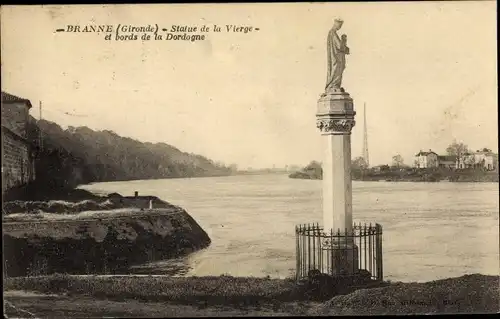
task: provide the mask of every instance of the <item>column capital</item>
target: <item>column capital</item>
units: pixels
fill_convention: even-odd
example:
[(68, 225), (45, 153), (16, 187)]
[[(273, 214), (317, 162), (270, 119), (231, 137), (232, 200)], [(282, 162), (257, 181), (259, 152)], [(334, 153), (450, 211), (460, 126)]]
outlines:
[(324, 117), (322, 118), (317, 118), (317, 128), (324, 134), (330, 134), (337, 135), (335, 134), (343, 135), (347, 135), (351, 134), (351, 129), (355, 126), (355, 122), (354, 118), (340, 118)]
[(317, 122), (317, 128), (321, 131), (323, 135), (349, 135), (352, 129), (355, 125), (355, 121), (354, 118), (356, 113), (353, 106), (353, 100), (347, 92), (329, 92), (321, 95), (320, 99), (318, 101), (317, 114), (316, 112)]

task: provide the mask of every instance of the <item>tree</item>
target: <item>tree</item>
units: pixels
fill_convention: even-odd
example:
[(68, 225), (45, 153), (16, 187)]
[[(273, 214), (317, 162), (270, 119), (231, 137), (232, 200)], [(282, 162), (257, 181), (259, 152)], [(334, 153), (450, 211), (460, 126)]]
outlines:
[(36, 180), (42, 185), (49, 185), (49, 187), (73, 187), (79, 184), (100, 181), (109, 181), (139, 179), (230, 175), (230, 169), (221, 162), (215, 164), (203, 156), (185, 153), (170, 145), (163, 143), (143, 143), (134, 139), (120, 136), (111, 130), (94, 131), (86, 127), (69, 127), (66, 131), (56, 124), (45, 120), (36, 121), (32, 119), (28, 128), (30, 133), (29, 139), (35, 142), (42, 137), (43, 147), (35, 162), (36, 170)]
[(457, 142), (455, 141), (447, 147), (446, 151), (448, 155), (453, 156), (457, 156), (455, 157), (460, 158), (464, 155), (469, 152), (468, 146), (461, 142)]
[(321, 163), (313, 160), (304, 168), (304, 171), (321, 171), (322, 167)]
[(415, 159), (413, 163), (413, 167), (418, 168), (419, 164), (418, 166), (419, 163), (417, 159)]
[(229, 167), (232, 173), (236, 173), (238, 171), (238, 167), (237, 164), (233, 164), (235, 163), (231, 164), (230, 165)]
[(353, 170), (363, 170), (368, 168), (368, 166), (365, 159), (362, 157), (356, 157), (352, 162), (351, 166)]
[(404, 166), (404, 160), (402, 156), (398, 154), (392, 157), (392, 166), (395, 167), (400, 167)]

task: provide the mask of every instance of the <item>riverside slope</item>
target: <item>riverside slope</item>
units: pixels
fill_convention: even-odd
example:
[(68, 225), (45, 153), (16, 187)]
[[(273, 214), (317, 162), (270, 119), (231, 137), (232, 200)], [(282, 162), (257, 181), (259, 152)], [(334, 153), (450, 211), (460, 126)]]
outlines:
[[(64, 272), (76, 274), (100, 274), (125, 272), (132, 265), (176, 257), (207, 247), (210, 243), (209, 236), (184, 209), (151, 197), (158, 208), (150, 209), (140, 208), (130, 201), (149, 201), (150, 197), (141, 197), (137, 199), (123, 197), (118, 201), (121, 205), (107, 205), (121, 208), (93, 211), (71, 212), (70, 207), (77, 207), (79, 203), (64, 203), (68, 208), (63, 214), (43, 212), (33, 213), (15, 213), (3, 217), (4, 267), (7, 276), (19, 276), (49, 274), (56, 272)], [(133, 205), (135, 207), (123, 207)]]
[(313, 300), (308, 297), (306, 286), (297, 284), (291, 279), (275, 279), (225, 276), (213, 277), (125, 276), (77, 276), (59, 275), (35, 277), (11, 278), (4, 280), (4, 291), (7, 314), (14, 317), (98, 317), (109, 316), (138, 318), (155, 317), (220, 316), (224, 317), (245, 316), (280, 316), (284, 315), (305, 316), (427, 314), (482, 313), (494, 313), (499, 311), (499, 277), (476, 274), (469, 274), (464, 276), (422, 283), (387, 283), (380, 288), (358, 289), (351, 293), (327, 297), (327, 300)]

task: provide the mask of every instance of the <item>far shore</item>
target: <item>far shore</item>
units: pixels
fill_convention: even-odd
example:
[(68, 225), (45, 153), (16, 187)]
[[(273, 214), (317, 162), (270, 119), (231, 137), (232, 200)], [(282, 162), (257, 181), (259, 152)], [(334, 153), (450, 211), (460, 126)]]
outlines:
[[(418, 170), (409, 168), (399, 169), (392, 168), (390, 170), (378, 172), (370, 170), (363, 171), (361, 170), (352, 170), (352, 181), (375, 182), (399, 182), (430, 183), (440, 182), (463, 183), (499, 183), (499, 173), (494, 171), (485, 171), (479, 170), (465, 171), (441, 169), (428, 169)], [(296, 179), (322, 180), (322, 168), (316, 166), (311, 168), (289, 174), (289, 178)]]

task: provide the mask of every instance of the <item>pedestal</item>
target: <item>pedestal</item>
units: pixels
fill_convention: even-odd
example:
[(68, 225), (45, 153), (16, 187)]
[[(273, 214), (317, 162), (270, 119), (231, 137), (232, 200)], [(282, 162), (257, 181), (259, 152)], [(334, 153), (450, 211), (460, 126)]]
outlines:
[(325, 247), (322, 252), (323, 256), (323, 260), (328, 261), (322, 265), (321, 272), (334, 276), (345, 275), (351, 275), (358, 272), (359, 268), (359, 251), (357, 245), (350, 245), (346, 247), (334, 246), (332, 247)]
[(352, 234), (352, 191), (351, 168), (351, 131), (355, 124), (355, 112), (353, 108), (353, 100), (347, 92), (331, 92), (322, 95), (318, 102), (317, 117), (317, 126), (321, 133), (324, 151), (322, 167), (323, 173), (323, 215), (324, 231), (328, 234), (332, 231), (334, 235), (341, 234), (340, 238), (336, 239), (335, 244), (328, 248), (332, 261), (334, 269), (350, 272), (356, 271), (358, 267), (357, 254), (357, 248), (350, 237), (346, 236)]

